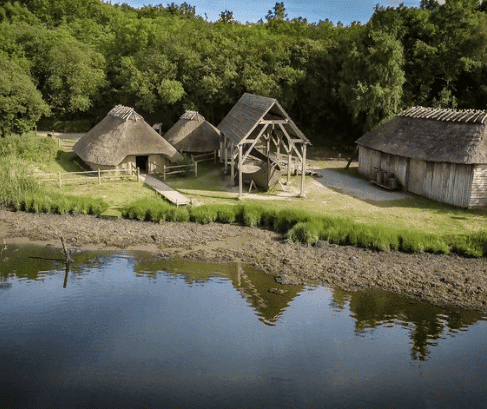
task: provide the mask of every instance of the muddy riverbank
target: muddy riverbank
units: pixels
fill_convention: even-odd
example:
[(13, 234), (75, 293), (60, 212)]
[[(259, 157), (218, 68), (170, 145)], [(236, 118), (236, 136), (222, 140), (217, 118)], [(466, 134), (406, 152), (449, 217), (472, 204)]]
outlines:
[(324, 242), (314, 247), (307, 247), (297, 243), (290, 243), (282, 235), (269, 231), (235, 225), (216, 224), (202, 225), (191, 223), (171, 223), (157, 224), (127, 220), (107, 220), (86, 216), (35, 214), (0, 210), (0, 239), (7, 243), (33, 241), (45, 245), (62, 246), (59, 238), (63, 236), (70, 247), (82, 249), (103, 248), (142, 249), (171, 257), (177, 257), (210, 262), (240, 262), (248, 264), (276, 277), (277, 281), (284, 283), (318, 283), (347, 290), (379, 288), (440, 304), (487, 311), (487, 261), (483, 259), (468, 259), (453, 255), (407, 254), (396, 252), (378, 252), (347, 246), (336, 246)]

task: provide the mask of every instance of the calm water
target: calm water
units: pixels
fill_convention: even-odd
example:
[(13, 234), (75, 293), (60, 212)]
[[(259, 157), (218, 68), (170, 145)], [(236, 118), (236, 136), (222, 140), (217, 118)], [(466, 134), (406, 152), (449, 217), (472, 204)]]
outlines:
[[(484, 316), (477, 312), (438, 308), (384, 292), (370, 291), (348, 293), (323, 287), (281, 286), (270, 277), (240, 265), (223, 266), (159, 260), (144, 253), (79, 253), (66, 276), (64, 264), (49, 259), (62, 257), (58, 249), (10, 246), (0, 249), (0, 408), (45, 408), (276, 407), (407, 407), (485, 407), (487, 399), (487, 327)], [(284, 294), (268, 292), (274, 288), (286, 290)]]

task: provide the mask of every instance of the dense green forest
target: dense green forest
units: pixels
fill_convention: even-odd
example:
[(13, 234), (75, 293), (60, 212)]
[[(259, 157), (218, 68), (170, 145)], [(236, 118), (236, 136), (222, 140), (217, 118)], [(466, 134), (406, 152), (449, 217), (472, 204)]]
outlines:
[(432, 0), (422, 0), (419, 8), (377, 6), (368, 24), (353, 23), (346, 27), (326, 20), (311, 24), (304, 19), (287, 19), (284, 3), (277, 3), (259, 23), (241, 23), (234, 21), (232, 12), (224, 9), (218, 22), (209, 22), (195, 13), (195, 8), (186, 3), (133, 8), (127, 5), (113, 5), (97, 0), (0, 0), (0, 134), (21, 133), (34, 127), (51, 126), (56, 121), (84, 120), (88, 128), (97, 122), (115, 105), (119, 103), (135, 107), (149, 122), (162, 122), (167, 130), (187, 108), (197, 110), (216, 126), (244, 92), (277, 98), (313, 143), (350, 148), (357, 137), (406, 107), (415, 105), (444, 107), (486, 109), (487, 100), (487, 4), (474, 0), (447, 0), (443, 6)]

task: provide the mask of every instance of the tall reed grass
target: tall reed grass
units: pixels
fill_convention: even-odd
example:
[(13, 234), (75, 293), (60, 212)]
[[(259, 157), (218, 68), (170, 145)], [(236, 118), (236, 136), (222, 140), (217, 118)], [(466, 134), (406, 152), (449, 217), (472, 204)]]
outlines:
[(190, 221), (203, 224), (214, 222), (227, 223), (236, 223), (252, 227), (267, 227), (287, 236), (288, 240), (302, 243), (309, 246), (314, 245), (321, 241), (326, 241), (333, 244), (350, 245), (381, 251), (396, 250), (411, 253), (419, 253), (426, 252), (440, 254), (447, 254), (451, 252), (470, 257), (479, 257), (487, 255), (487, 232), (480, 232), (468, 235), (444, 236), (404, 230), (399, 230), (393, 227), (369, 226), (365, 224), (355, 222), (348, 218), (335, 218), (310, 214), (304, 211), (290, 209), (276, 210), (253, 204), (235, 205), (206, 205), (194, 207), (175, 207), (166, 202), (161, 198), (139, 200), (125, 207), (122, 213), (124, 217), (133, 219), (156, 222), (169, 221)]

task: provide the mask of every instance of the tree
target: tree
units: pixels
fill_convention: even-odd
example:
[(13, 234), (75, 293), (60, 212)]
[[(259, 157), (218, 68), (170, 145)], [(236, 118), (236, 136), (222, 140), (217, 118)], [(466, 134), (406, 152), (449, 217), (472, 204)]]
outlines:
[(388, 119), (398, 111), (402, 104), (402, 87), (405, 80), (402, 67), (404, 63), (403, 48), (400, 42), (391, 35), (380, 31), (368, 30), (366, 37), (356, 42), (351, 43), (346, 60), (343, 65), (342, 80), (340, 87), (340, 93), (354, 120), (363, 126), (361, 132), (368, 132), (383, 121)]
[(41, 93), (37, 90), (28, 72), (12, 61), (9, 58), (5, 53), (0, 52), (0, 133), (3, 137), (11, 133), (22, 133), (32, 129), (42, 115), (49, 115), (49, 107), (42, 99)]
[(276, 2), (275, 6), (274, 6), (273, 10), (269, 10), (267, 15), (265, 17), (268, 22), (274, 19), (282, 20), (286, 19), (288, 15), (285, 12), (284, 2)]
[(225, 10), (220, 13), (220, 19), (217, 21), (220, 21), (224, 23), (233, 23), (234, 21), (233, 16), (233, 12), (229, 11), (230, 10)]

